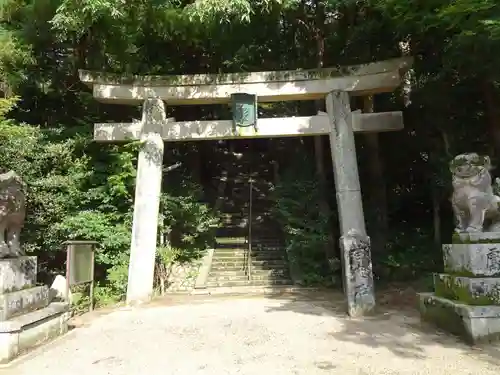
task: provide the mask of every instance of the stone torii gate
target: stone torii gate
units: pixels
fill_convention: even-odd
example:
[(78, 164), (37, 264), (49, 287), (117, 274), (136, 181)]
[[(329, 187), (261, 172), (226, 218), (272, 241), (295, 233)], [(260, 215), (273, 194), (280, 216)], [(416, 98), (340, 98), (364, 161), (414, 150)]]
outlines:
[[(347, 297), (349, 315), (359, 315), (371, 310), (375, 306), (369, 237), (366, 233), (353, 132), (374, 132), (395, 131), (403, 128), (402, 112), (370, 113), (351, 111), (349, 96), (365, 96), (392, 91), (401, 85), (403, 75), (411, 66), (412, 58), (401, 58), (350, 67), (295, 71), (263, 72), (211, 75), (149, 76), (126, 77), (80, 70), (80, 80), (93, 89), (93, 95), (99, 102), (132, 105), (143, 104), (142, 120), (130, 123), (94, 124), (94, 139), (99, 142), (115, 142), (131, 140), (143, 140), (138, 160), (127, 298), (129, 304), (139, 303), (150, 299), (152, 294), (161, 183), (164, 141), (201, 140), (301, 136), (328, 134), (330, 139), (341, 230), (342, 257), (344, 273), (344, 287)], [(166, 117), (164, 105), (193, 105), (230, 103), (232, 93), (254, 94), (259, 102), (326, 99), (327, 112), (313, 116), (258, 119), (255, 127), (235, 128), (232, 120), (201, 121), (178, 121)]]

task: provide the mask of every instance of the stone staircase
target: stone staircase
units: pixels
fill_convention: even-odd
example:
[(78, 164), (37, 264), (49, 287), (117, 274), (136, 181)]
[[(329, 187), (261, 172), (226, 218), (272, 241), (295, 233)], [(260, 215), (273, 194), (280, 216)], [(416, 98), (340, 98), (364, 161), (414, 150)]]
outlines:
[[(270, 164), (263, 153), (253, 152), (243, 149), (240, 155), (227, 153), (225, 165), (229, 166), (225, 178), (225, 188), (219, 191), (219, 198), (220, 209), (223, 213), (222, 223), (217, 231), (215, 248), (206, 288), (251, 286), (262, 287), (291, 286), (292, 282), (289, 273), (289, 268), (282, 238), (279, 228), (270, 215), (271, 203), (268, 198), (270, 191), (270, 184), (272, 173)], [(252, 164), (252, 158), (257, 161)]]

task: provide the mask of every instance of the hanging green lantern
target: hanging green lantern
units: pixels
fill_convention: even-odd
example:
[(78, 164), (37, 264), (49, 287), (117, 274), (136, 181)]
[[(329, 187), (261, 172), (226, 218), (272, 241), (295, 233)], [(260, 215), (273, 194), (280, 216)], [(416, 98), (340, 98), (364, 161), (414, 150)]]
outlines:
[(233, 123), (235, 128), (240, 127), (252, 127), (256, 128), (257, 118), (257, 96), (252, 94), (242, 93), (235, 93), (231, 95), (231, 104), (233, 119)]

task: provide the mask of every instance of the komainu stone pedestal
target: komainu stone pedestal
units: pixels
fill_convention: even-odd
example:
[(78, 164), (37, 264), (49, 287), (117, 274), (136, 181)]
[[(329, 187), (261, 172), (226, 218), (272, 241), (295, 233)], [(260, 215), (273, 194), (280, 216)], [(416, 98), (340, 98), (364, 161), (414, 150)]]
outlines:
[(28, 256), (22, 256), (17, 258), (5, 259), (0, 259), (0, 363), (7, 363), (20, 354), (66, 332), (68, 328), (67, 322), (69, 317), (69, 305), (65, 303), (50, 303), (48, 286), (36, 286), (37, 261), (36, 257)]
[(470, 343), (486, 342), (500, 339), (500, 232), (477, 233), (454, 235), (453, 244), (443, 245), (445, 273), (434, 274), (434, 293), (421, 293), (419, 306), (422, 319), (433, 323), (445, 330), (460, 336)]

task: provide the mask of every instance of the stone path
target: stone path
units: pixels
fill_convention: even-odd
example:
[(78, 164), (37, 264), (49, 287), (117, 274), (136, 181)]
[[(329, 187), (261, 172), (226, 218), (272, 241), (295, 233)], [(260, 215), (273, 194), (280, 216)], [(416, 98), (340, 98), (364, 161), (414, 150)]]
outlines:
[(251, 375), (330, 374), (369, 375), (373, 374), (494, 375), (500, 374), (500, 346), (473, 350), (450, 337), (436, 334), (429, 328), (422, 330), (417, 315), (386, 312), (370, 319), (350, 320), (342, 312), (342, 306), (320, 299), (275, 297), (205, 298), (184, 301), (170, 306), (160, 305), (129, 310), (119, 310), (93, 320), (90, 324), (76, 329), (66, 337), (54, 343), (10, 369), (0, 371), (4, 375), (132, 375), (149, 374), (153, 375), (240, 374)]

